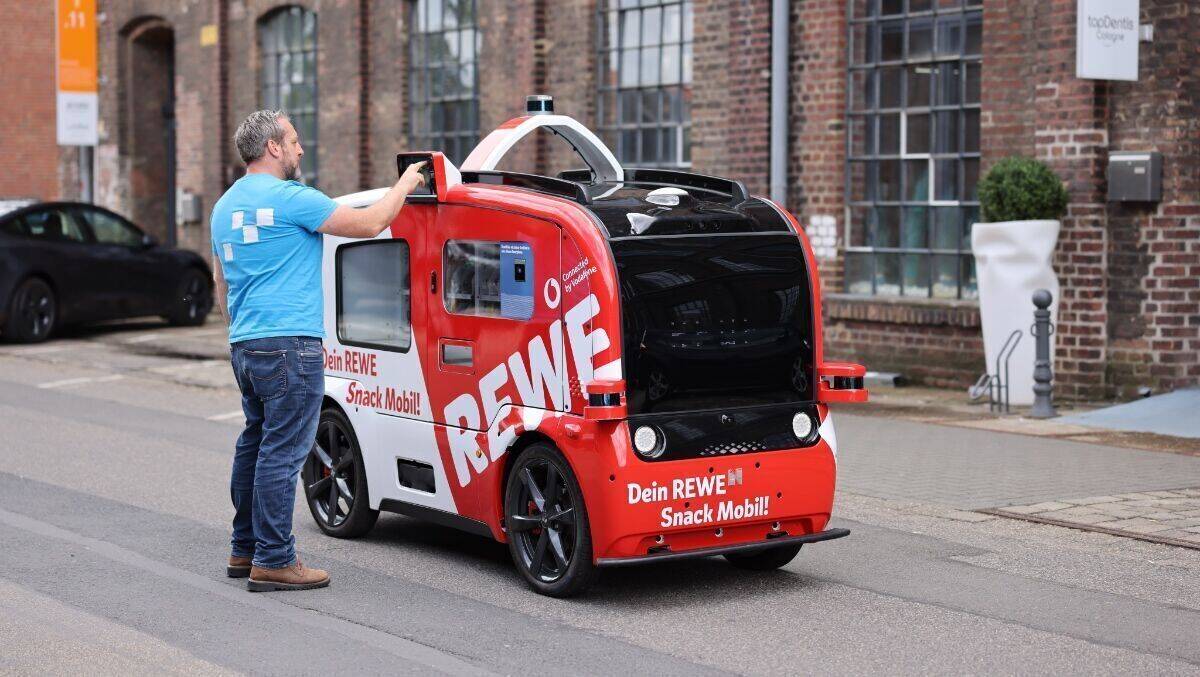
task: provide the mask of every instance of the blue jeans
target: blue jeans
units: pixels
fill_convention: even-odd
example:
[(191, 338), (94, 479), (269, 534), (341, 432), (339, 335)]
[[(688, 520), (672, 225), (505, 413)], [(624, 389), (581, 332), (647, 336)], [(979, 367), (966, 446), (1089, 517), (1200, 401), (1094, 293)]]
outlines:
[(280, 568), (292, 565), (296, 559), (292, 524), (297, 478), (303, 463), (314, 443), (324, 391), (322, 340), (317, 338), (289, 336), (246, 340), (231, 345), (231, 363), (242, 397), (242, 405), (246, 420), (245, 428), (238, 439), (232, 467), (231, 496), (235, 511), (232, 540), (232, 556), (252, 557), (252, 565), (264, 568)]

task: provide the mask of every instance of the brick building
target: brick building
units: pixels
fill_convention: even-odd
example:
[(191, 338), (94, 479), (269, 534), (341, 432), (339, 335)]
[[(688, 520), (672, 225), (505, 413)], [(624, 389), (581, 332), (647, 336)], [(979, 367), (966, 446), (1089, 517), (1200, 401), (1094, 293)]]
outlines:
[[(1138, 82), (1080, 80), (1074, 76), (1076, 0), (806, 0), (786, 3), (786, 67), (774, 72), (787, 97), (782, 109), (776, 194), (806, 225), (822, 259), (828, 353), (933, 384), (963, 386), (985, 369), (968, 232), (979, 216), (974, 183), (993, 161), (1013, 153), (1043, 159), (1065, 180), (1071, 197), (1054, 260), (1062, 285), (1056, 359), (1059, 392), (1068, 396), (1127, 397), (1139, 386), (1167, 389), (1200, 383), (1200, 52), (1200, 15), (1188, 0), (1141, 0), (1141, 23), (1154, 26), (1153, 41), (1141, 44)], [(280, 105), (292, 111), (307, 148), (305, 175), (330, 195), (389, 184), (395, 177), (394, 153), (402, 149), (442, 149), (459, 162), (482, 133), (519, 111), (526, 93), (552, 93), (558, 109), (597, 129), (629, 165), (681, 166), (742, 179), (753, 192), (767, 195), (772, 183), (772, 0), (309, 0), (284, 4), (271, 0), (100, 0), (101, 142), (95, 152), (95, 197), (165, 235), (169, 221), (181, 246), (207, 249), (206, 210), (242, 169), (229, 140), (240, 117), (259, 107)], [(1159, 151), (1164, 159), (1162, 201), (1135, 205), (1106, 202), (1105, 168), (1110, 151)], [(41, 166), (29, 172), (30, 190), (0, 176), (0, 194), (47, 194), (48, 176), (64, 196), (76, 191), (74, 151), (62, 151), (57, 174)], [(572, 166), (568, 153), (551, 139), (536, 139), (512, 161), (511, 169), (550, 171)], [(48, 78), (50, 67), (26, 54), (53, 45), (51, 34), (37, 23), (23, 47), (3, 56)], [(198, 196), (198, 222), (167, 197), (175, 193)], [(4, 140), (0, 163), (24, 151)], [(19, 119), (34, 126), (50, 114), (30, 112)], [(0, 107), (12, 120), (12, 95)]]

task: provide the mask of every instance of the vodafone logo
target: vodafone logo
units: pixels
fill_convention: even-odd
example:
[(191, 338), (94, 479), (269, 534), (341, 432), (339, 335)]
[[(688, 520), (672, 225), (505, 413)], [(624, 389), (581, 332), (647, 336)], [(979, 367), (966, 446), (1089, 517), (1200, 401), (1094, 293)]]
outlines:
[(561, 289), (559, 283), (555, 278), (551, 277), (547, 281), (543, 291), (544, 300), (550, 309), (556, 309), (559, 305), (561, 301)]

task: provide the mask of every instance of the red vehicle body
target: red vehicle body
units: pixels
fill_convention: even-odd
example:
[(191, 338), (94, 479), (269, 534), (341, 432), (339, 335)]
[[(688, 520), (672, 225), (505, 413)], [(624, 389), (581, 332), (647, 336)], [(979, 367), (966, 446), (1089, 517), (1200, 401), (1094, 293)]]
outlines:
[[(430, 196), (412, 196), (388, 232), (367, 242), (325, 237), (326, 407), (304, 479), (314, 517), (327, 534), (354, 537), (370, 528), (380, 510), (403, 513), (509, 542), (518, 569), (539, 593), (563, 596), (583, 590), (598, 567), (720, 553), (747, 568), (774, 568), (793, 558), (801, 544), (843, 536), (846, 530), (828, 529), (836, 475), (836, 443), (828, 403), (866, 400), (862, 366), (823, 362), (819, 282), (810, 246), (794, 218), (768, 200), (749, 197), (737, 182), (679, 172), (621, 168), (600, 141), (570, 117), (537, 114), (512, 119), (482, 142), (460, 171), (439, 153), (401, 154), (399, 164), (429, 158)], [(498, 160), (522, 135), (548, 126), (573, 145), (591, 168), (553, 178), (491, 171)], [(377, 191), (340, 198), (359, 206), (377, 198)]]

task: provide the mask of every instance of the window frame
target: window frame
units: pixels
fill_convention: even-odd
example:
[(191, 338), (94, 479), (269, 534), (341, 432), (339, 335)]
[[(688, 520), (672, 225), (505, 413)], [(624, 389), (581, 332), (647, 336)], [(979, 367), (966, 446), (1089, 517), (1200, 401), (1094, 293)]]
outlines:
[[(691, 100), (694, 75), (694, 24), (695, 10), (693, 0), (648, 0), (629, 6), (619, 0), (599, 0), (596, 12), (596, 130), (623, 166), (658, 168), (687, 169), (692, 167), (692, 127)], [(664, 51), (669, 48), (678, 52), (677, 79), (666, 83), (661, 73)], [(647, 51), (657, 55), (659, 74), (653, 83), (644, 85), (642, 78)], [(643, 21), (649, 12), (659, 12), (657, 42), (644, 41)], [(677, 7), (680, 21), (678, 40), (667, 40), (667, 9)], [(635, 53), (636, 84), (627, 87), (622, 84), (626, 53)], [(642, 148), (647, 132), (654, 132), (656, 148), (653, 160), (647, 160)], [(659, 111), (648, 121), (645, 109), (647, 94), (651, 94)], [(635, 110), (627, 117), (624, 100), (627, 93), (635, 101)], [(669, 134), (674, 137), (673, 157), (667, 158), (665, 137)], [(626, 34), (635, 22), (639, 34), (635, 42), (626, 42)], [(678, 116), (672, 104), (673, 89), (678, 95)], [(634, 139), (634, 151), (626, 150), (626, 138)], [(625, 17), (632, 12), (637, 14), (637, 21), (628, 21)], [(610, 44), (615, 29), (616, 44)]]
[[(309, 166), (305, 170), (301, 180), (307, 185), (317, 188), (320, 178), (320, 152), (319, 123), (320, 119), (319, 58), (319, 17), (317, 11), (298, 5), (285, 5), (273, 9), (261, 16), (255, 25), (258, 54), (258, 96), (259, 108), (283, 110), (294, 124), (299, 117), (311, 118), (311, 136), (301, 136), (300, 141), (305, 150), (302, 166), (307, 162)], [(312, 72), (303, 67), (303, 71), (311, 77), (311, 101), (309, 105), (298, 110), (288, 108), (283, 100), (280, 62), (285, 55), (292, 59), (299, 55), (306, 63), (311, 53)], [(299, 38), (302, 44), (297, 48), (288, 47), (280, 51), (268, 49), (268, 34), (276, 30), (283, 34), (283, 39), (276, 42), (290, 43), (291, 33), (286, 32), (291, 26), (289, 17), (298, 17), (301, 34)], [(312, 46), (303, 45), (304, 20), (310, 16), (312, 21)], [(267, 59), (274, 59), (274, 82), (267, 81)]]
[[(338, 341), (341, 345), (405, 354), (411, 351), (415, 336), (412, 309), (413, 283), (412, 244), (405, 238), (389, 238), (385, 239), (372, 239), (338, 245), (335, 250), (334, 259), (335, 304), (334, 330)], [(347, 250), (378, 245), (401, 245), (406, 249), (407, 263), (406, 275), (409, 287), (407, 298), (408, 336), (408, 345), (402, 349), (394, 345), (349, 339), (343, 334), (341, 320), (344, 308), (343, 259), (343, 252)]]
[[(442, 152), (454, 162), (461, 164), (480, 140), (480, 112), (479, 55), (482, 48), (482, 32), (479, 26), (479, 0), (458, 0), (471, 3), (472, 23), (448, 25), (446, 18), (449, 14), (446, 0), (411, 0), (408, 4), (408, 30), (406, 47), (408, 52), (406, 93), (409, 112), (407, 130), (411, 147)], [(472, 71), (472, 79), (469, 92), (446, 95), (446, 87), (434, 87), (434, 78), (443, 77), (449, 67), (460, 71), (469, 65)], [(440, 125), (444, 120), (435, 120), (434, 112), (437, 106), (466, 104), (469, 119), (452, 130)], [(448, 54), (445, 60), (433, 61), (427, 43), (432, 38), (445, 40), (450, 33), (456, 34), (457, 54)], [(424, 30), (418, 14), (424, 8), (427, 13), (431, 2), (438, 2), (441, 25), (437, 30)], [(473, 33), (472, 59), (462, 59), (465, 33)], [(447, 145), (450, 140), (459, 148), (451, 153)], [(456, 156), (461, 150), (461, 158)]]
[[(972, 68), (977, 78), (982, 74), (982, 48), (968, 51), (973, 24), (982, 36), (982, 0), (928, 0), (927, 8), (912, 11), (911, 0), (899, 0), (900, 13), (883, 14), (883, 0), (847, 0), (845, 139), (843, 262), (843, 291), (866, 298), (928, 299), (938, 301), (975, 300), (978, 292), (968, 234), (970, 226), (979, 219), (978, 193), (967, 194), (969, 169), (972, 165), (977, 186), (982, 148), (967, 151), (967, 140), (981, 141), (981, 127), (975, 127), (973, 136), (968, 129), (972, 116), (978, 126), (982, 100), (968, 101)], [(898, 216), (894, 243), (877, 247), (875, 238), (878, 221), (871, 213), (894, 208)], [(912, 116), (928, 116), (928, 149), (909, 153), (908, 129)], [(938, 218), (945, 208), (957, 209), (956, 248), (940, 247)], [(882, 256), (894, 257), (899, 267), (895, 294), (881, 292), (879, 269)], [(955, 259), (954, 296), (937, 294), (938, 260)], [(928, 99), (918, 106), (907, 101), (912, 72), (928, 66), (926, 85)], [(938, 163), (953, 162), (955, 172), (954, 199), (939, 199)], [(924, 161), (925, 199), (909, 199), (909, 163)], [(852, 291), (849, 259), (867, 260), (870, 292)], [(953, 103), (940, 102), (940, 67), (959, 68)], [(909, 54), (913, 22), (928, 23), (928, 52), (915, 57)], [(899, 58), (883, 59), (884, 23), (900, 27)], [(949, 112), (955, 121), (953, 150), (939, 152), (937, 127)], [(910, 259), (924, 266), (924, 281), (912, 288), (926, 288), (923, 295), (907, 293), (905, 267)], [(912, 212), (922, 212), (924, 244), (918, 247), (906, 242), (906, 226)], [(884, 117), (898, 116), (896, 152), (884, 152), (882, 134)], [(883, 74), (892, 69), (899, 79), (896, 105), (883, 106)], [(881, 168), (886, 161), (897, 168), (895, 196), (882, 196)], [(945, 24), (955, 28), (956, 49), (940, 53), (939, 34)], [(855, 200), (855, 166), (862, 166), (860, 200)], [(867, 146), (856, 154), (856, 132), (862, 135)], [(865, 42), (864, 58), (857, 59), (858, 38)], [(855, 16), (856, 7), (870, 8), (861, 16)]]

